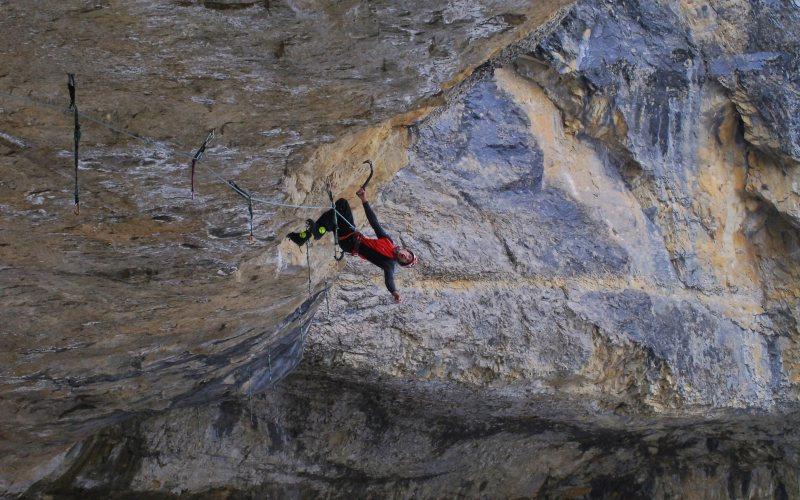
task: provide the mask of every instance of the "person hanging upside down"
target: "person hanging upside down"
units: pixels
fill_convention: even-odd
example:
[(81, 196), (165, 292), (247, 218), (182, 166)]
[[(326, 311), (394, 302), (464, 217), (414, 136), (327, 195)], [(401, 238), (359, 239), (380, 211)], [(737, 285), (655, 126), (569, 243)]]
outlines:
[[(395, 286), (394, 275), (396, 263), (404, 267), (413, 267), (419, 260), (411, 250), (396, 245), (391, 238), (382, 228), (366, 197), (365, 189), (363, 188), (356, 193), (362, 202), (365, 214), (377, 237), (373, 238), (368, 238), (358, 231), (353, 229), (355, 224), (352, 212), (348, 201), (342, 198), (336, 201), (335, 205), (339, 220), (339, 245), (346, 252), (359, 256), (377, 266), (383, 270), (386, 287), (397, 303), (401, 302), (400, 295)], [(326, 232), (334, 232), (336, 224), (334, 211), (330, 208), (315, 221), (308, 219), (308, 230), (290, 233), (286, 236), (300, 247), (313, 235), (316, 240), (322, 237)], [(342, 216), (347, 222), (341, 221)]]

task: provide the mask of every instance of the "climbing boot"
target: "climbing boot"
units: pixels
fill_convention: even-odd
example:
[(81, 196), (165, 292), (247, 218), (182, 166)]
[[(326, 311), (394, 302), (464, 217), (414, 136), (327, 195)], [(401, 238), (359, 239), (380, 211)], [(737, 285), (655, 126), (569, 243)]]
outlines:
[(299, 246), (304, 245), (311, 236), (312, 234), (310, 229), (308, 229), (298, 232), (290, 232), (286, 237)]
[(309, 219), (306, 219), (306, 227), (305, 231), (301, 231), (298, 233), (290, 233), (285, 236), (293, 241), (300, 247), (304, 245), (306, 241), (310, 239), (312, 234), (314, 234), (314, 229), (315, 225), (313, 220)]
[(316, 240), (320, 239), (325, 233), (326, 235), (327, 229), (322, 225), (318, 225), (312, 220), (308, 218), (307, 224), (315, 239)]

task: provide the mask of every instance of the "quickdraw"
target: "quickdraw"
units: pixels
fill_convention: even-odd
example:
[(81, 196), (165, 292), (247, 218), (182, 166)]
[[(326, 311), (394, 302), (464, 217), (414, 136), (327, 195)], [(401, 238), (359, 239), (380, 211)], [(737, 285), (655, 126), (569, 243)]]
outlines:
[(253, 231), (253, 218), (252, 197), (249, 193), (240, 187), (232, 180), (227, 180), (228, 183), (232, 188), (235, 191), (246, 200), (248, 204), (249, 224), (249, 239), (251, 243), (254, 240)]
[(339, 239), (338, 212), (336, 208), (330, 184), (328, 186), (328, 194), (331, 205), (331, 209), (333, 210), (334, 220), (334, 257), (337, 262), (342, 260), (346, 254), (339, 244)]
[(80, 213), (79, 194), (79, 183), (78, 179), (79, 167), (79, 145), (81, 137), (80, 115), (76, 103), (76, 92), (75, 75), (69, 72), (68, 77), (68, 89), (70, 100), (70, 104), (69, 109), (73, 111), (74, 123), (74, 204), (75, 208), (74, 210), (76, 215)]
[(210, 142), (214, 139), (215, 135), (215, 131), (212, 129), (209, 133), (204, 141), (200, 147), (199, 147), (191, 160), (191, 173), (190, 171), (191, 195), (192, 199), (194, 199), (195, 189), (195, 171), (196, 163), (202, 159), (205, 155), (205, 151)]

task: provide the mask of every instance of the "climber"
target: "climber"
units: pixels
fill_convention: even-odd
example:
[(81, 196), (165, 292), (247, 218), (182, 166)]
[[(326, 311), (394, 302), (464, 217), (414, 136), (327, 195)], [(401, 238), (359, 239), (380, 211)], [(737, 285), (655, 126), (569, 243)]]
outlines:
[[(341, 197), (335, 204), (337, 215), (332, 209), (327, 211), (315, 221), (308, 219), (308, 230), (290, 233), (286, 236), (300, 247), (313, 235), (316, 240), (322, 237), (325, 233), (334, 231), (336, 224), (336, 216), (339, 220), (339, 245), (345, 251), (359, 256), (377, 266), (383, 270), (386, 287), (397, 303), (401, 302), (400, 295), (396, 288), (394, 280), (395, 262), (404, 267), (412, 267), (419, 261), (413, 252), (405, 248), (395, 245), (389, 235), (383, 230), (366, 198), (365, 188), (361, 187), (356, 194), (362, 202), (366, 217), (378, 238), (369, 238), (353, 228), (355, 224), (349, 202)], [(345, 218), (347, 223), (340, 219)]]

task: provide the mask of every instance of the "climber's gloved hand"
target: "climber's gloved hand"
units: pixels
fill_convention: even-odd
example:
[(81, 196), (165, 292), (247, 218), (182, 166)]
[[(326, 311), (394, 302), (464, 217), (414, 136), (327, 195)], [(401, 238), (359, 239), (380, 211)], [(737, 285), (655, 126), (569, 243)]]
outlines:
[(356, 194), (358, 197), (362, 202), (362, 203), (366, 203), (367, 201), (366, 196), (366, 192), (364, 188), (360, 188), (356, 193)]
[(402, 302), (399, 292), (394, 291), (392, 294), (394, 298), (395, 303), (399, 303), (398, 304)]

